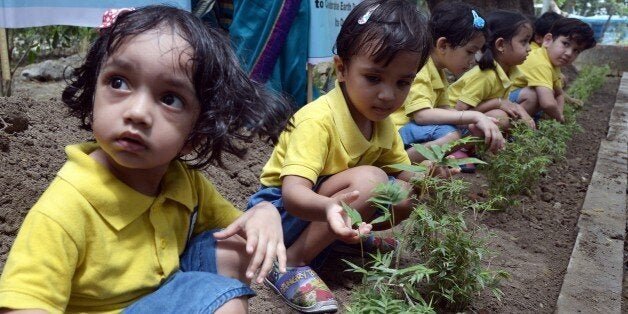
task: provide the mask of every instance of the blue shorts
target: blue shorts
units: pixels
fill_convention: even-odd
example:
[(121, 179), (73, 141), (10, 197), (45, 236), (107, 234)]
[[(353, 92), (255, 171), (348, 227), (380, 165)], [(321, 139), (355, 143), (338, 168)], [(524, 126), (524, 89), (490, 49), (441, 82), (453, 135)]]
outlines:
[[(293, 216), (285, 210), (283, 203), (281, 187), (267, 187), (262, 185), (260, 189), (249, 198), (246, 207), (247, 210), (259, 203), (263, 201), (271, 202), (279, 211), (282, 221), (282, 226), (284, 238), (284, 243), (287, 249), (296, 241), (301, 234), (309, 225), (310, 221), (303, 220), (297, 217)], [(308, 265), (315, 269), (320, 268), (331, 253), (331, 245), (325, 249)], [(323, 176), (318, 179), (316, 183), (311, 189), (317, 192), (323, 182), (331, 176)], [(375, 217), (384, 213), (379, 209), (375, 214)], [(395, 178), (389, 175), (389, 182), (395, 180)]]
[(510, 102), (514, 103), (518, 103), (518, 99), (521, 92), (522, 88), (518, 88), (510, 92), (510, 93), (508, 98)]
[(412, 120), (399, 129), (399, 132), (403, 141), (405, 147), (409, 148), (412, 144), (429, 142), (443, 137), (450, 133), (457, 131), (456, 126), (452, 125), (442, 124), (420, 125), (413, 121)]
[(216, 240), (212, 234), (219, 229), (213, 229), (200, 234), (191, 239), (180, 259), (180, 269), (169, 277), (157, 290), (145, 296), (125, 309), (122, 313), (213, 313), (229, 300), (245, 296), (254, 296), (255, 292), (245, 284), (237, 280), (217, 274), (216, 251)]

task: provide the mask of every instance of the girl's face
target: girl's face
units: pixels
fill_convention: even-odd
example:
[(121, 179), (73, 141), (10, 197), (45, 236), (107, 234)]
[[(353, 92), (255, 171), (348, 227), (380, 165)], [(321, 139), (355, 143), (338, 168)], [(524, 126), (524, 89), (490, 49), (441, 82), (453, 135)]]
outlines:
[(162, 30), (150, 32), (126, 39), (105, 61), (98, 76), (94, 98), (93, 119), (93, 130), (96, 140), (106, 155), (105, 166), (119, 170), (133, 169), (165, 172), (170, 162), (179, 156), (183, 149), (187, 138), (194, 126), (199, 115), (200, 107), (189, 73), (190, 69), (186, 65), (190, 59), (190, 49), (188, 44), (178, 36)]
[(382, 121), (402, 105), (409, 91), (412, 82), (417, 72), (420, 56), (419, 52), (409, 52), (401, 51), (386, 65), (374, 62), (369, 55), (360, 54), (352, 57), (349, 64), (343, 62), (338, 56), (334, 57), (337, 72), (338, 82), (344, 82), (345, 90), (345, 96), (349, 101), (349, 107), (356, 123), (360, 126), (371, 121)]
[(503, 46), (503, 52), (498, 58), (498, 62), (503, 63), (502, 65), (511, 66), (515, 66), (523, 63), (527, 57), (528, 54), (531, 49), (529, 43), (531, 37), (533, 33), (532, 28), (530, 24), (525, 24), (520, 26), (516, 34), (509, 42), (505, 42)]
[(453, 47), (449, 43), (444, 43), (444, 48), (443, 52), (438, 59), (439, 63), (443, 66), (440, 68), (445, 68), (452, 72), (455, 76), (459, 76), (474, 66), (476, 62), (475, 58), (477, 52), (481, 49), (485, 42), (484, 34), (479, 33), (473, 37), (470, 41), (463, 46)]

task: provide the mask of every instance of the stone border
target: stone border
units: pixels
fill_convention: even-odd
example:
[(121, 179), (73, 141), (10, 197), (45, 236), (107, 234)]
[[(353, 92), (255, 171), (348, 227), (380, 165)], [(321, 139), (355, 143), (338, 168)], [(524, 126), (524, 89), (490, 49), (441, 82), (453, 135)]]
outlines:
[(596, 164), (581, 211), (578, 223), (578, 233), (564, 280), (557, 302), (556, 313), (622, 313), (622, 294), (624, 241), (626, 234), (626, 195), (628, 168), (627, 156), (628, 140), (628, 72), (624, 72), (617, 94), (616, 102), (611, 113), (607, 138), (601, 141)]

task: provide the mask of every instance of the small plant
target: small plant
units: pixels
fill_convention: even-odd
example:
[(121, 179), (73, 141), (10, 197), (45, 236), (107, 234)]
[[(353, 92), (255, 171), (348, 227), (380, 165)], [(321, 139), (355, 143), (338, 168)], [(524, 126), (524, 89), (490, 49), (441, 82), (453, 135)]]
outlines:
[(568, 94), (577, 99), (585, 101), (598, 89), (604, 84), (606, 76), (610, 73), (610, 69), (608, 65), (602, 66), (585, 66), (579, 73), (576, 79), (567, 90)]

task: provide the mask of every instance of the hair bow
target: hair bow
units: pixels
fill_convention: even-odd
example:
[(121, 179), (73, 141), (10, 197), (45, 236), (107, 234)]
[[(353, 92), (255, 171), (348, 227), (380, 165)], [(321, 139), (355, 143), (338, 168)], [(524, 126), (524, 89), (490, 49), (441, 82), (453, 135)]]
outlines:
[(484, 28), (485, 24), (485, 20), (481, 17), (479, 16), (475, 10), (471, 10), (471, 12), (473, 16), (473, 24), (474, 28), (480, 30)]
[(115, 22), (119, 14), (125, 12), (133, 11), (136, 9), (132, 7), (131, 8), (127, 8), (111, 9), (107, 10), (103, 13), (101, 25), (97, 28), (103, 29), (107, 28), (113, 25)]

